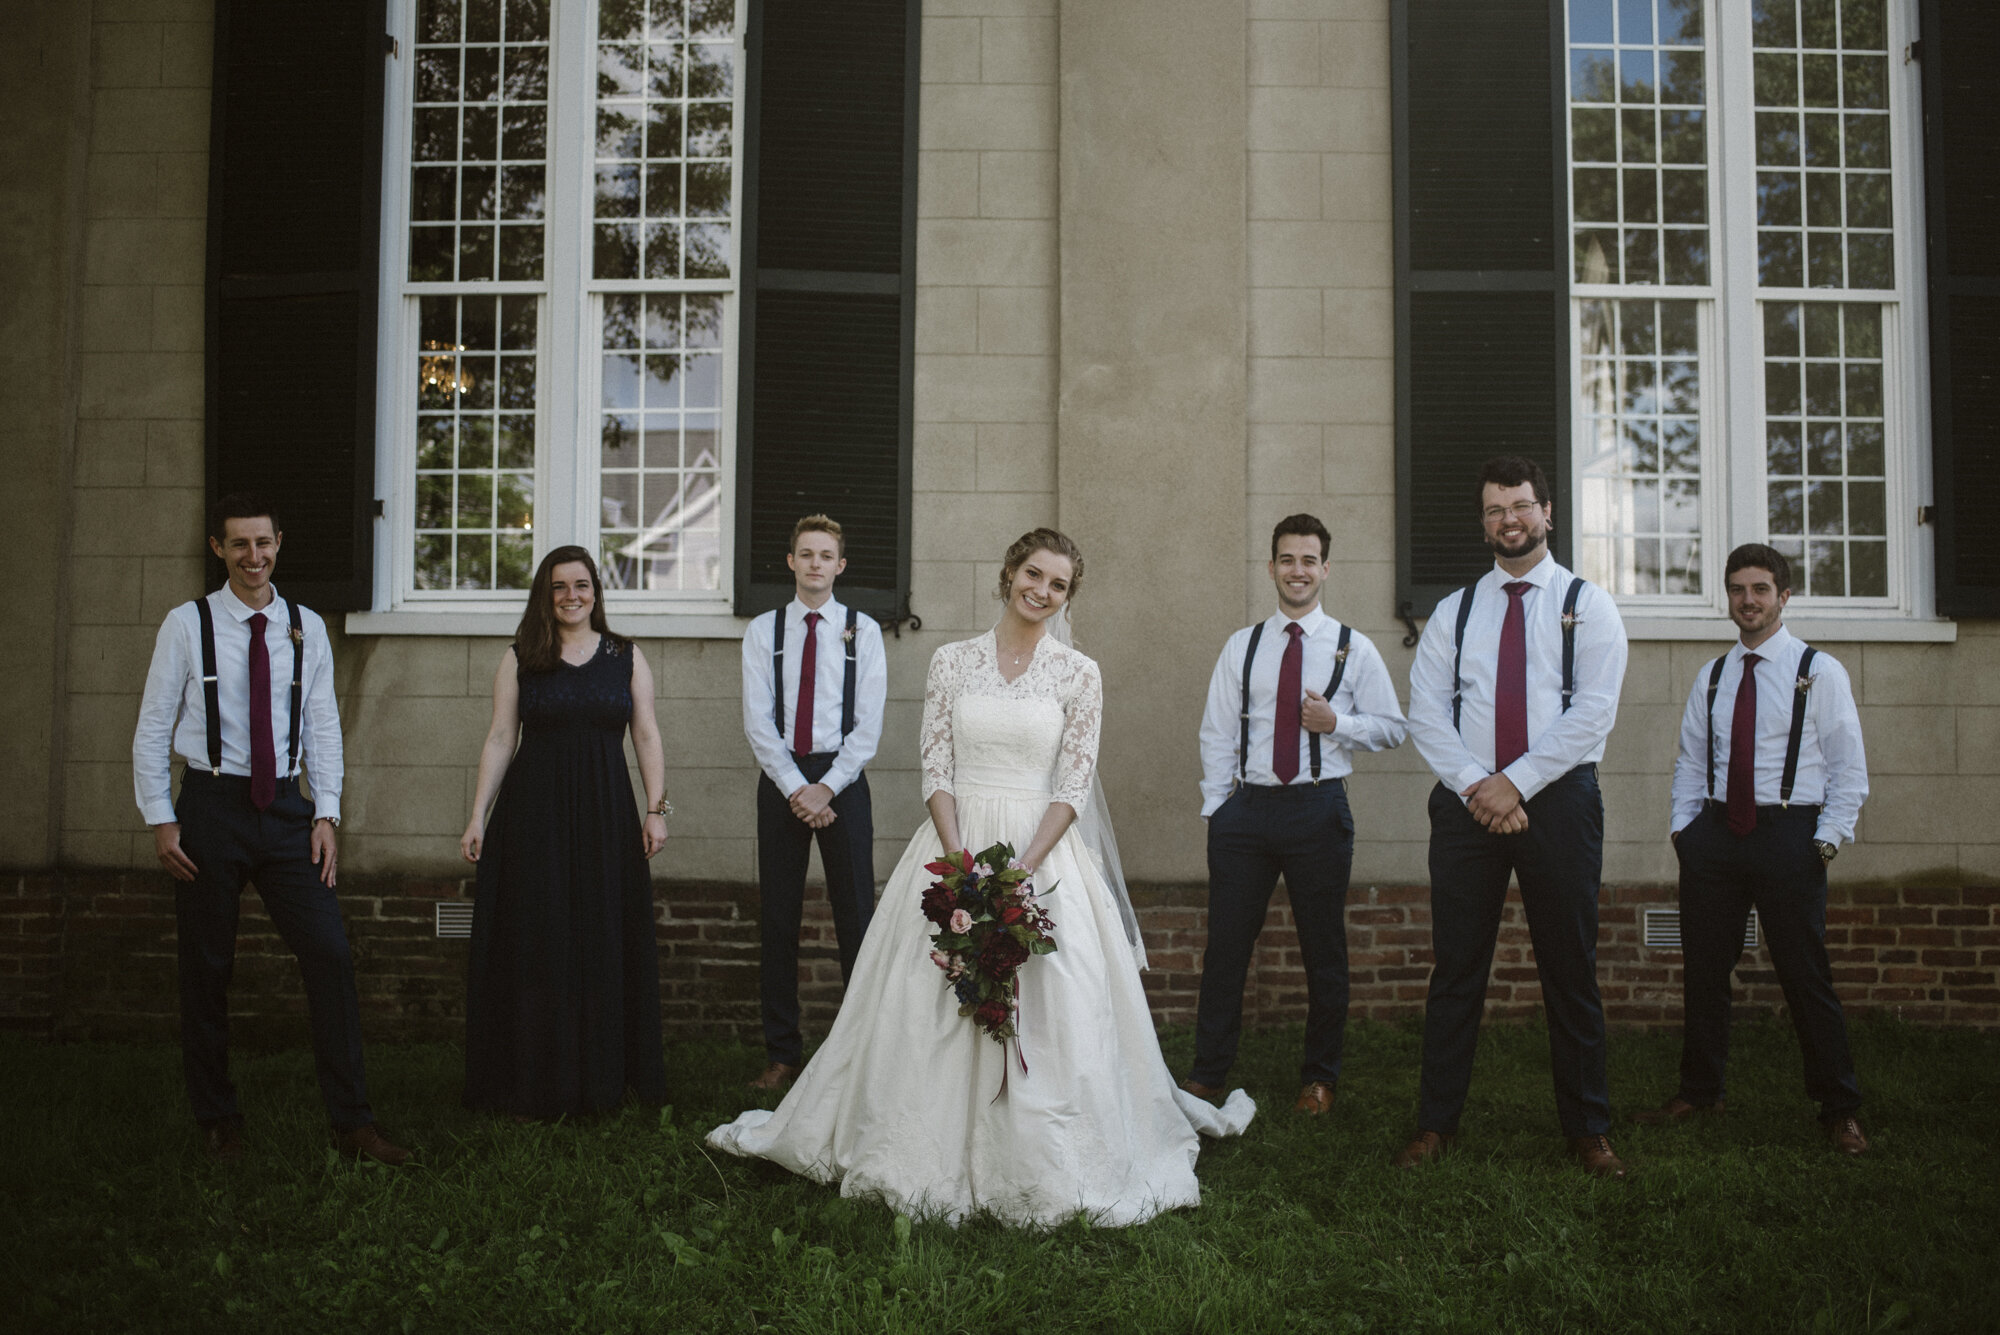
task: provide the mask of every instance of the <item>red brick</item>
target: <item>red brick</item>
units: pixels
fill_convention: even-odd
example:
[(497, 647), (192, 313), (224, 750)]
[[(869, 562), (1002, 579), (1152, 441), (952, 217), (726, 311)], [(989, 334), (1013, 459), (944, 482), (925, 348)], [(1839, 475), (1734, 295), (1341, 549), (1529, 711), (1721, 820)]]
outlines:
[(1961, 898), (1961, 890), (1956, 887), (1910, 887), (1904, 889), (1902, 895), (1903, 903), (1911, 905), (1957, 905)]
[(1957, 908), (1939, 909), (1936, 916), (1938, 924), (1942, 926), (1971, 927), (1985, 927), (1991, 922), (1991, 910), (1984, 907), (1976, 908)]
[(1892, 967), (1881, 970), (1881, 981), (1886, 984), (1929, 984), (1937, 981), (1937, 972), (1933, 969), (1905, 967)]
[(1967, 987), (1955, 991), (1953, 995), (1955, 1000), (1968, 1003), (2000, 1003), (2000, 987)]
[(1960, 890), (1961, 903), (1965, 905), (1984, 905), (1991, 906), (2000, 905), (2000, 887), (1965, 887)]
[(1876, 911), (1872, 908), (1846, 908), (1829, 906), (1826, 916), (1828, 923), (1857, 924), (1874, 923)]
[(1898, 934), (1899, 944), (1906, 946), (1952, 946), (1958, 944), (1957, 930), (1948, 928), (1905, 927)]
[(1877, 911), (1877, 920), (1879, 924), (1896, 926), (1913, 925), (1927, 925), (1933, 922), (1934, 909), (1926, 907), (1905, 907), (1903, 908), (1883, 908)]
[(1927, 949), (1922, 952), (1922, 963), (1929, 966), (1962, 968), (1973, 966), (1976, 962), (1976, 951), (1962, 949)]

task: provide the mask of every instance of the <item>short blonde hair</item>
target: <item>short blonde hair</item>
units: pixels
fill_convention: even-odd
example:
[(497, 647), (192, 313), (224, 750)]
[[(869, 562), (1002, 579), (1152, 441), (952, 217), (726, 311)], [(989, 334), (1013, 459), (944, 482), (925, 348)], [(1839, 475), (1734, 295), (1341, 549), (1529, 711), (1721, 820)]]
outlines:
[(799, 538), (808, 532), (825, 532), (835, 538), (840, 556), (844, 559), (845, 551), (844, 537), (841, 525), (826, 515), (817, 513), (803, 517), (796, 522), (791, 537), (789, 551), (796, 552)]

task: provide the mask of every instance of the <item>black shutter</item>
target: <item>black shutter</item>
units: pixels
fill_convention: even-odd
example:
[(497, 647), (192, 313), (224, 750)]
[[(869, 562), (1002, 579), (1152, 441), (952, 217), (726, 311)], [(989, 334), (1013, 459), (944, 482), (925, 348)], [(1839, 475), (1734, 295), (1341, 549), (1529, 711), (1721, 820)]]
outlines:
[(2000, 617), (2000, 403), (2000, 78), (2000, 8), (1971, 0), (1924, 0), (1921, 8), (1934, 486), (1937, 518), (1937, 605), (1941, 614)]
[(846, 531), (849, 563), (838, 589), (842, 599), (886, 621), (906, 613), (910, 563), (910, 482), (913, 412), (919, 0), (750, 0), (746, 25), (743, 222), (739, 341), (735, 608), (747, 617), (790, 599), (794, 583), (784, 561), (792, 525), (800, 515), (824, 511)]
[(323, 612), (366, 608), (371, 596), (377, 286), (384, 25), (381, 0), (217, 0), (215, 13), (206, 307), (206, 480), (209, 499), (238, 489), (262, 492), (277, 509), (286, 535), (278, 583), (287, 594)]
[(1485, 459), (1508, 452), (1541, 462), (1557, 491), (1556, 554), (1567, 559), (1570, 412), (1564, 40), (1561, 0), (1393, 0), (1391, 9), (1394, 151), (1398, 616), (1426, 617), (1438, 599), (1489, 569), (1492, 558), (1480, 539), (1473, 480)]

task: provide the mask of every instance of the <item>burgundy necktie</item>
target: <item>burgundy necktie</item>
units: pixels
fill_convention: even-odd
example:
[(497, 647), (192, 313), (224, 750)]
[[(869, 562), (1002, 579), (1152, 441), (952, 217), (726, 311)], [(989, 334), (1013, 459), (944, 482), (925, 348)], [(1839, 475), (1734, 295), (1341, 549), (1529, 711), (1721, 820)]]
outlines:
[(1299, 772), (1299, 736), (1301, 728), (1302, 682), (1302, 629), (1295, 621), (1285, 626), (1289, 640), (1282, 659), (1278, 682), (1273, 747), (1273, 770), (1280, 784), (1290, 784)]
[(1494, 734), (1496, 772), (1503, 770), (1528, 750), (1524, 595), (1533, 586), (1527, 581), (1514, 581), (1503, 586), (1510, 599), (1501, 630), (1496, 687)]
[(1731, 833), (1741, 837), (1754, 830), (1757, 823), (1754, 758), (1757, 746), (1756, 728), (1757, 690), (1754, 668), (1762, 660), (1755, 653), (1743, 656), (1743, 670), (1735, 701), (1730, 737), (1730, 749), (1727, 775), (1726, 822)]
[(276, 784), (269, 657), (265, 639), (266, 617), (261, 612), (250, 617), (249, 692), (251, 770), (251, 801), (259, 811), (268, 808), (276, 797)]
[(793, 753), (801, 759), (811, 753), (816, 688), (817, 626), (822, 617), (816, 612), (809, 612), (805, 618), (805, 636), (800, 662), (799, 691), (794, 723)]

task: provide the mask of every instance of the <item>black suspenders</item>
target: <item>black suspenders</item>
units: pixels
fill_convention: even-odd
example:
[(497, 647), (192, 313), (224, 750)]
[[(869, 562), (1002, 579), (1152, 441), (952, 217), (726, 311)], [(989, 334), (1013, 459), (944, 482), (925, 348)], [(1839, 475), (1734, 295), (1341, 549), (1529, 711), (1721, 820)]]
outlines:
[[(222, 750), (217, 659), (212, 612), (206, 597), (194, 600), (200, 627), (200, 634), (207, 748), (211, 773), (219, 777), (222, 772)], [(297, 774), (302, 708), (303, 647), (304, 639), (300, 604), (288, 599), (287, 606), (293, 652), (289, 705), (287, 778)]]
[[(841, 735), (844, 740), (856, 727), (858, 609), (850, 606), (847, 610), (844, 637), (843, 693)], [(785, 736), (783, 667), (785, 632), (784, 608), (773, 612), (773, 718), (777, 733), (781, 739)]]
[[(1787, 808), (1795, 784), (1801, 749), (1804, 724), (1812, 678), (1809, 670), (1817, 652), (1816, 648), (1806, 647), (1797, 667), (1787, 751), (1781, 776), (1780, 805)], [(1715, 783), (1715, 702), (1721, 677), (1727, 662), (1726, 654), (1714, 661), (1710, 672), (1707, 690), (1707, 798), (1713, 802)]]
[[(1573, 576), (1562, 605), (1562, 648), (1561, 711), (1569, 712), (1575, 690), (1575, 628), (1578, 622), (1576, 609), (1585, 580)], [(1453, 691), (1451, 699), (1453, 728), (1459, 730), (1463, 690), (1462, 667), (1465, 634), (1476, 586), (1468, 585), (1461, 593), (1454, 631)]]
[(1247, 757), (1249, 746), (1250, 712), (1250, 669), (1255, 657), (1265, 624), (1260, 621), (1251, 630), (1241, 673), (1241, 688), (1238, 786), (1247, 783)]
[(221, 776), (222, 752), (217, 660), (212, 613), (207, 600), (204, 596), (193, 602), (199, 617), (207, 747), (210, 771), (215, 776)]
[[(1249, 746), (1250, 697), (1250, 674), (1265, 624), (1260, 621), (1251, 631), (1242, 668), (1239, 755), (1239, 784), (1247, 782), (1247, 757)], [(1339, 632), (1333, 671), (1324, 694), (1329, 703), (1343, 680), (1349, 655), (1352, 627), (1343, 624)], [(1320, 733), (1310, 733), (1310, 774), (1315, 785), (1320, 781), (1321, 765)]]

